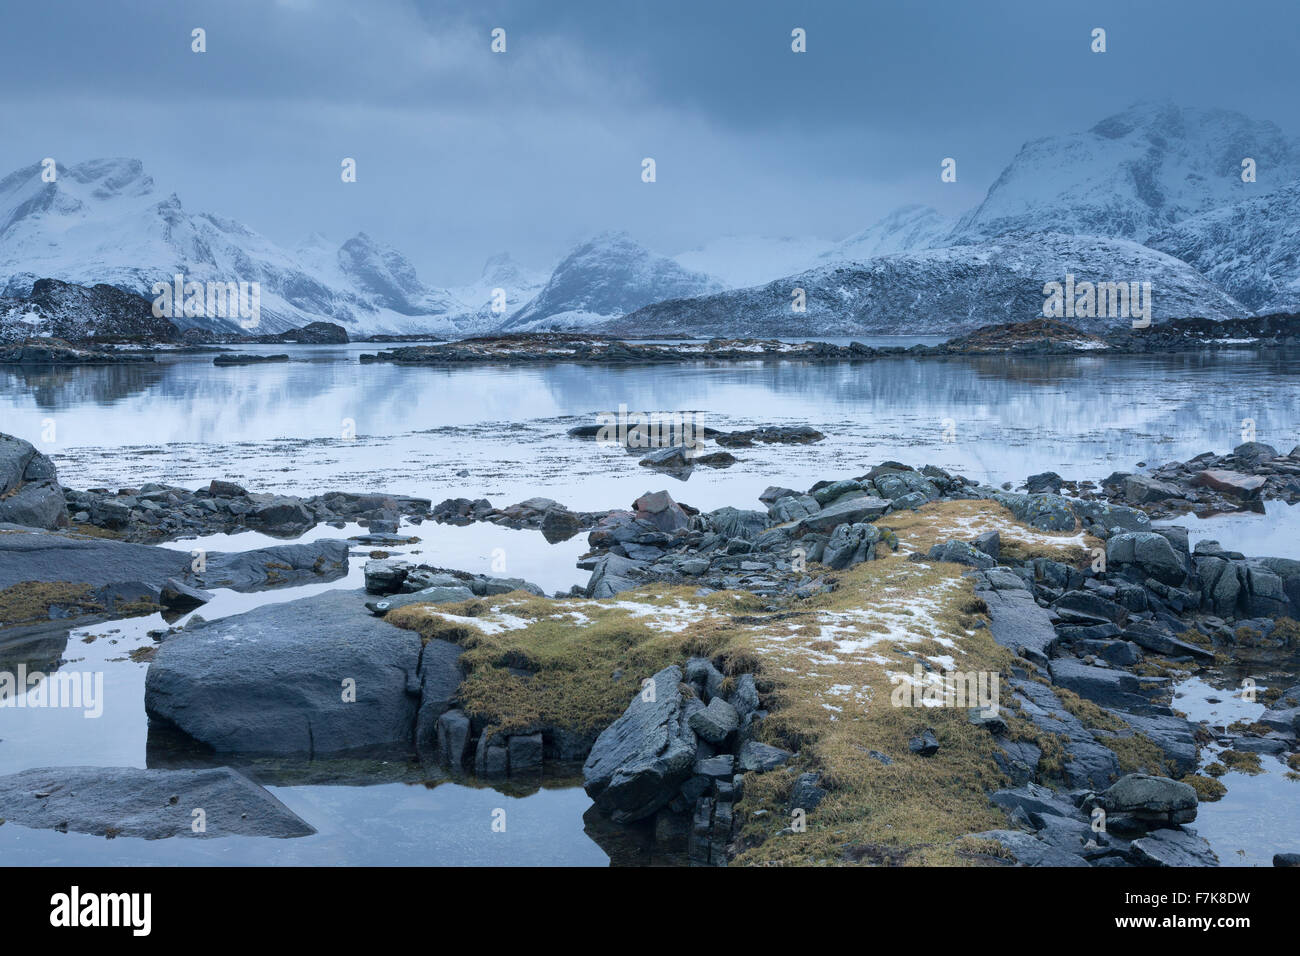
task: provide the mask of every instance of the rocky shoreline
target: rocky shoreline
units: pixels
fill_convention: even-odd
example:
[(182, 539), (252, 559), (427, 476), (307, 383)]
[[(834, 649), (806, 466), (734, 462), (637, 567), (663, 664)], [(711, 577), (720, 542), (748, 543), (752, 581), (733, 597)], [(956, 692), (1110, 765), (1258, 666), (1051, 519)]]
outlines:
[(404, 347), (360, 356), (362, 363), (385, 362), (402, 365), (451, 365), (485, 363), (542, 364), (565, 362), (620, 365), (677, 363), (697, 361), (735, 362), (763, 360), (835, 362), (907, 357), (917, 358), (1001, 354), (1032, 356), (1144, 354), (1300, 347), (1300, 316), (1287, 315), (1217, 322), (1201, 319), (1174, 320), (1141, 330), (1123, 329), (1101, 334), (1088, 333), (1056, 320), (1039, 319), (986, 327), (936, 345), (872, 346), (857, 341), (844, 345), (816, 341), (798, 342), (751, 338), (717, 338), (702, 342), (647, 343), (591, 334), (546, 333), (488, 336), (441, 344)]
[[(1288, 314), (1219, 321), (1195, 318), (1172, 320), (1141, 329), (1122, 328), (1102, 333), (1085, 332), (1058, 320), (1045, 319), (986, 326), (935, 345), (873, 346), (858, 342), (842, 345), (821, 341), (790, 342), (760, 338), (715, 338), (704, 341), (681, 339), (653, 342), (595, 334), (550, 332), (491, 335), (439, 343), (436, 336), (377, 336), (351, 340), (343, 327), (320, 321), (285, 333), (255, 336), (189, 330), (163, 339), (92, 339), (78, 340), (15, 338), (0, 345), (0, 365), (99, 364), (152, 361), (160, 351), (219, 349), (223, 346), (243, 344), (319, 344), (429, 342), (359, 355), (360, 362), (424, 366), (479, 364), (548, 364), (565, 363), (628, 365), (766, 361), (853, 362), (892, 358), (933, 358), (988, 355), (1048, 356), (1081, 355), (1136, 355), (1300, 348), (1300, 316)], [(218, 366), (288, 360), (277, 356), (227, 356), (221, 356)]]
[[(1295, 500), (1300, 448), (1285, 456), (1258, 442), (1094, 484), (1035, 474), (1021, 491), (985, 486), (939, 468), (883, 462), (857, 476), (822, 480), (804, 490), (770, 487), (755, 505), (699, 511), (659, 490), (611, 512), (578, 512), (541, 497), (499, 509), (486, 501), (330, 493), (308, 498), (257, 494), (217, 478), (205, 488), (63, 489), (50, 462), (24, 441), (0, 435), (0, 660), (30, 663), (77, 622), (159, 612), (185, 625), (158, 630), (145, 685), (151, 735), (180, 735), (220, 764), (255, 754), (296, 762), (402, 753), (439, 773), (526, 784), (544, 772), (580, 764), (597, 830), (697, 865), (798, 861), (1196, 867), (1220, 862), (1191, 825), (1199, 803), (1222, 795), (1214, 770), (1278, 754), (1300, 780), (1300, 685), (1260, 687), (1261, 717), (1248, 724), (1209, 727), (1177, 711), (1173, 687), (1191, 674), (1216, 674), (1245, 650), (1285, 658), (1300, 646), (1300, 560), (1244, 556), (1152, 518), (1253, 509), (1266, 499)], [(534, 529), (553, 542), (586, 532), (588, 585), (549, 597), (529, 582), (432, 566), (408, 557), (369, 557), (362, 591), (339, 588), (204, 623), (201, 610), (218, 587), (249, 592), (339, 579), (354, 547), (404, 543), (424, 521)], [(162, 810), (122, 828), (111, 817), (131, 813), (129, 796), (92, 806), (52, 805), (60, 776), (95, 772), (64, 768), (0, 778), (0, 816), (31, 827), (74, 818), (83, 832), (183, 836)], [(147, 782), (107, 768), (131, 788), (219, 788), (230, 831), (300, 837), (312, 829), (242, 777)], [(890, 706), (891, 685), (915, 666), (919, 687), (955, 668), (999, 678), (1001, 691), (978, 706)], [(194, 558), (156, 542), (247, 528), (292, 539), (318, 524), (363, 526), (356, 536)], [(957, 780), (945, 813), (928, 812), (938, 780)], [(800, 429), (783, 436), (743, 433), (733, 441), (816, 440)], [(35, 795), (48, 814), (12, 813)], [(1218, 758), (1202, 770), (1205, 747)]]

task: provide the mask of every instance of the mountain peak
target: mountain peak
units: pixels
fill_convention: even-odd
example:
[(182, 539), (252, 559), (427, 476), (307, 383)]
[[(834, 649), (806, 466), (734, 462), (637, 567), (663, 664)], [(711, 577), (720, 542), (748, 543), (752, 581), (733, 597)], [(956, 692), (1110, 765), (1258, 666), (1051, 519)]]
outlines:
[[(972, 241), (1018, 230), (1048, 231), (1143, 240), (1183, 220), (1221, 206), (1264, 195), (1300, 177), (1300, 143), (1282, 133), (1274, 123), (1256, 120), (1235, 111), (1185, 108), (1167, 100), (1138, 102), (1081, 132), (1028, 141), (992, 185), (981, 205), (963, 217), (953, 234), (952, 241)], [(1241, 180), (1242, 161), (1252, 157), (1259, 169), (1257, 182), (1245, 183)]]
[(563, 258), (540, 293), (502, 328), (517, 328), (532, 324), (582, 325), (613, 316), (620, 316), (655, 301), (704, 294), (720, 290), (723, 286), (710, 276), (686, 269), (673, 259), (653, 253), (638, 243), (625, 231), (601, 232), (580, 243)]
[(145, 171), (141, 160), (130, 158), (101, 158), (86, 161), (69, 167), (58, 166), (59, 179), (71, 180), (83, 185), (94, 187), (95, 198), (106, 199), (121, 195), (145, 196), (154, 191), (154, 180)]

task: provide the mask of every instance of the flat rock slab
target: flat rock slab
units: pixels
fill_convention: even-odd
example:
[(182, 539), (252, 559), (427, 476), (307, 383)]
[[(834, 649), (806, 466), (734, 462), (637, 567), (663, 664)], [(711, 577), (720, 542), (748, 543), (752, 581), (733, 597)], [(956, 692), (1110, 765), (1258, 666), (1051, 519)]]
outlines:
[(182, 578), (189, 570), (192, 559), (188, 552), (106, 539), (72, 536), (56, 533), (15, 533), (0, 533), (0, 590), (26, 581), (83, 583), (95, 588), (122, 582), (148, 583), (160, 588), (170, 577)]
[(1168, 707), (1154, 702), (1156, 698), (1166, 690), (1170, 679), (1161, 677), (1140, 677), (1123, 670), (1088, 665), (1074, 658), (1058, 658), (1050, 662), (1050, 671), (1053, 683), (1069, 690), (1106, 708), (1126, 710), (1141, 714), (1168, 714)]
[(1246, 499), (1255, 497), (1267, 483), (1266, 478), (1220, 469), (1208, 469), (1198, 473), (1195, 480), (1199, 484), (1227, 494)]
[(1025, 832), (1016, 830), (991, 830), (971, 835), (976, 838), (994, 840), (1011, 852), (1020, 865), (1032, 867), (1077, 867), (1090, 865), (1083, 857), (1051, 845)]
[(1069, 713), (1051, 688), (1032, 680), (1012, 678), (1011, 684), (1022, 705), (1022, 714), (1041, 730), (1060, 735), (1065, 740), (1064, 748), (1069, 758), (1064, 765), (1064, 775), (1071, 786), (1100, 790), (1109, 786), (1114, 778), (1120, 775), (1118, 759), (1114, 753), (1102, 745), (1077, 717)]
[(1192, 831), (1179, 827), (1153, 830), (1148, 836), (1131, 841), (1131, 857), (1140, 865), (1160, 867), (1217, 867), (1220, 862), (1208, 843)]
[[(97, 835), (145, 838), (251, 836), (285, 838), (311, 835), (317, 831), (263, 788), (230, 768), (191, 770), (85, 767), (64, 767), (29, 770), (0, 778), (0, 817), (11, 823), (38, 829), (52, 829)], [(195, 833), (196, 810), (202, 810), (203, 830)]]
[(1198, 747), (1195, 736), (1196, 726), (1185, 719), (1177, 716), (1139, 715), (1128, 713), (1118, 713), (1119, 717), (1129, 724), (1132, 729), (1151, 740), (1163, 753), (1166, 758), (1174, 763), (1177, 774), (1181, 776), (1194, 770), (1198, 763)]
[(1028, 590), (989, 590), (979, 589), (978, 594), (985, 602), (989, 610), (991, 634), (996, 642), (1028, 660), (1045, 664), (1056, 648), (1058, 638), (1049, 612), (1037, 604)]
[[(164, 721), (220, 752), (320, 755), (388, 744), (413, 744), (422, 686), (432, 683), (420, 672), (421, 640), (418, 634), (392, 626), (365, 609), (363, 592), (339, 590), (265, 607), (186, 630), (162, 643), (146, 675), (145, 708), (151, 719)], [(437, 655), (426, 655), (431, 665), (454, 667), (456, 662)], [(347, 700), (349, 685), (355, 690), (355, 700)]]
[(281, 545), (245, 552), (214, 553), (207, 555), (205, 571), (192, 576), (198, 586), (204, 588), (227, 588), (243, 591), (264, 589), (315, 580), (333, 580), (347, 573), (349, 548), (347, 541), (339, 539), (326, 539), (300, 544)]
[(891, 501), (881, 498), (863, 494), (856, 497), (847, 496), (836, 501), (820, 511), (800, 519), (794, 527), (799, 534), (810, 532), (829, 532), (839, 525), (847, 523), (852, 524), (872, 521), (885, 513), (891, 506)]
[(26, 581), (84, 583), (94, 589), (109, 585), (138, 582), (160, 590), (169, 579), (200, 588), (227, 588), (249, 590), (338, 578), (347, 572), (348, 546), (345, 541), (328, 539), (302, 544), (276, 546), (245, 552), (209, 552), (204, 556), (205, 570), (197, 574), (192, 570), (193, 556), (185, 550), (49, 532), (31, 533), (0, 533), (0, 590)]

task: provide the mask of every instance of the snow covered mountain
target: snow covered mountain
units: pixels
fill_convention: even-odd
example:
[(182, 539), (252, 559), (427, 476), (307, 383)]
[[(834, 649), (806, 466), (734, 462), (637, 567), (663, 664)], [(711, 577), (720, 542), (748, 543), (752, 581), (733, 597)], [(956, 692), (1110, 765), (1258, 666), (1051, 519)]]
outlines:
[[(455, 332), (460, 304), (446, 293), (424, 289), (404, 258), (360, 235), (338, 248), (334, 265), (318, 273), (298, 257), (240, 223), (212, 215), (185, 211), (177, 195), (162, 196), (138, 159), (105, 159), (58, 167), (56, 182), (43, 182), (39, 164), (20, 169), (0, 181), (0, 295), (25, 296), (36, 279), (49, 277), (88, 286), (104, 283), (153, 299), (153, 284), (170, 281), (177, 272), (196, 282), (258, 282), (260, 286), (260, 333), (272, 333), (322, 320), (337, 322), (356, 336), (376, 332)], [(204, 326), (228, 332), (227, 323), (215, 318), (176, 316), (177, 326)]]
[(503, 324), (503, 330), (516, 331), (562, 328), (580, 328), (617, 318), (653, 302), (720, 291), (725, 287), (713, 277), (685, 269), (673, 259), (654, 254), (635, 242), (625, 233), (604, 233), (579, 245), (559, 263), (542, 289), (527, 305)]
[[(1129, 240), (1026, 232), (980, 243), (878, 257), (868, 262), (832, 264), (752, 288), (653, 304), (622, 318), (601, 323), (595, 330), (626, 335), (652, 329), (662, 334), (772, 336), (837, 336), (888, 333), (946, 334), (990, 324), (1032, 319), (1043, 314), (1047, 282), (1065, 283), (1071, 274), (1077, 282), (1151, 283), (1152, 321), (1173, 317), (1196, 316), (1220, 319), (1248, 314), (1248, 310), (1214, 286), (1184, 262)], [(1078, 327), (1096, 329), (1131, 324), (1132, 316), (1071, 318)], [(807, 309), (800, 314), (793, 309), (795, 289), (804, 289)]]
[[(1000, 175), (980, 205), (960, 219), (951, 240), (969, 242), (1012, 231), (1027, 230), (1111, 236), (1145, 241), (1149, 236), (1211, 209), (1266, 194), (1300, 177), (1300, 142), (1283, 134), (1277, 126), (1225, 110), (1184, 109), (1170, 103), (1139, 103), (1096, 124), (1086, 132), (1029, 141)], [(1257, 182), (1242, 182), (1243, 159), (1256, 160)]]
[(931, 207), (918, 204), (909, 204), (896, 209), (866, 229), (847, 238), (822, 253), (818, 258), (821, 264), (839, 261), (865, 261), (881, 256), (911, 251), (938, 248), (948, 244), (948, 237), (955, 225), (955, 221), (940, 214)]
[(1213, 210), (1185, 221), (1149, 239), (1149, 245), (1189, 263), (1210, 281), (1259, 314), (1300, 311), (1300, 181), (1295, 181), (1268, 195)]
[[(644, 336), (661, 332), (819, 334), (961, 329), (1040, 314), (1043, 284), (1074, 273), (1082, 281), (1153, 281), (1157, 316), (1243, 316), (1300, 309), (1300, 143), (1274, 126), (1230, 111), (1186, 109), (1167, 103), (1138, 103), (1083, 132), (1028, 141), (1006, 167), (978, 206), (954, 222), (925, 205), (905, 205), (845, 240), (725, 236), (669, 258), (651, 252), (623, 233), (605, 233), (578, 245), (547, 275), (524, 268), (504, 253), (490, 258), (477, 281), (451, 289), (424, 285), (408, 257), (361, 232), (339, 245), (316, 235), (290, 251), (236, 221), (186, 210), (176, 194), (164, 195), (136, 159), (101, 159), (57, 168), (57, 182), (44, 183), (40, 164), (0, 178), (0, 296), (25, 302), (36, 280), (50, 278), (89, 287), (105, 284), (152, 299), (152, 288), (181, 272), (189, 282), (259, 282), (261, 333), (274, 333), (318, 321), (336, 322), (355, 338), (374, 333), (428, 333), (442, 336), (588, 327)], [(177, 316), (175, 324), (231, 331), (226, 319)], [(808, 312), (789, 311), (789, 291), (798, 284), (808, 290)], [(1242, 182), (1242, 160), (1255, 163), (1256, 182)]]
[[(463, 331), (468, 334), (483, 334), (497, 329), (530, 302), (544, 287), (549, 277), (547, 273), (525, 268), (518, 263), (506, 251), (487, 258), (478, 282), (449, 290), (462, 303), (465, 313), (458, 321)], [(497, 289), (504, 293), (504, 307), (494, 311), (494, 296)]]

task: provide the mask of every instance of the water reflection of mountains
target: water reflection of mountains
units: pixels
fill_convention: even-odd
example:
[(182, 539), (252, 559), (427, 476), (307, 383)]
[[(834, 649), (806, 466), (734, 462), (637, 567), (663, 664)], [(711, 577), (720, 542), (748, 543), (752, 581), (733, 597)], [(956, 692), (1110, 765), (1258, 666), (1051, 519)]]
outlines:
[(149, 363), (100, 366), (68, 366), (52, 368), (14, 367), (0, 370), (0, 392), (28, 392), (39, 408), (51, 411), (86, 404), (111, 405), (123, 398), (148, 392), (164, 381), (168, 373), (168, 367)]
[(1066, 357), (971, 356), (836, 363), (765, 362), (639, 367), (617, 367), (568, 364), (521, 368), (497, 366), (435, 369), (342, 362), (226, 370), (198, 361), (38, 370), (16, 369), (0, 371), (0, 391), (27, 393), (42, 410), (64, 410), (89, 405), (107, 406), (145, 395), (155, 410), (169, 406), (180, 410), (240, 406), (235, 417), (247, 420), (278, 406), (305, 407), (331, 393), (346, 394), (348, 406), (366, 410), (369, 422), (385, 421), (387, 434), (443, 423), (447, 396), (464, 396), (459, 420), (526, 419), (552, 408), (565, 414), (581, 414), (627, 406), (631, 409), (679, 409), (693, 403), (699, 410), (727, 412), (709, 398), (733, 390), (758, 388), (771, 394), (771, 403), (731, 399), (736, 417), (785, 420), (815, 412), (822, 421), (836, 405), (855, 418), (866, 411), (1024, 407), (1027, 419), (1060, 417), (1050, 406), (1060, 403), (1059, 415), (1076, 415), (1076, 423), (1103, 424), (1104, 416), (1153, 394), (1166, 403), (1182, 389), (1202, 403), (1207, 395), (1244, 395), (1253, 385), (1271, 389), (1265, 409), (1251, 408), (1247, 417), (1275, 416), (1288, 430), (1300, 411), (1300, 390), (1276, 388), (1294, 381), (1300, 358), (1282, 353), (1222, 352), (1150, 356)]

